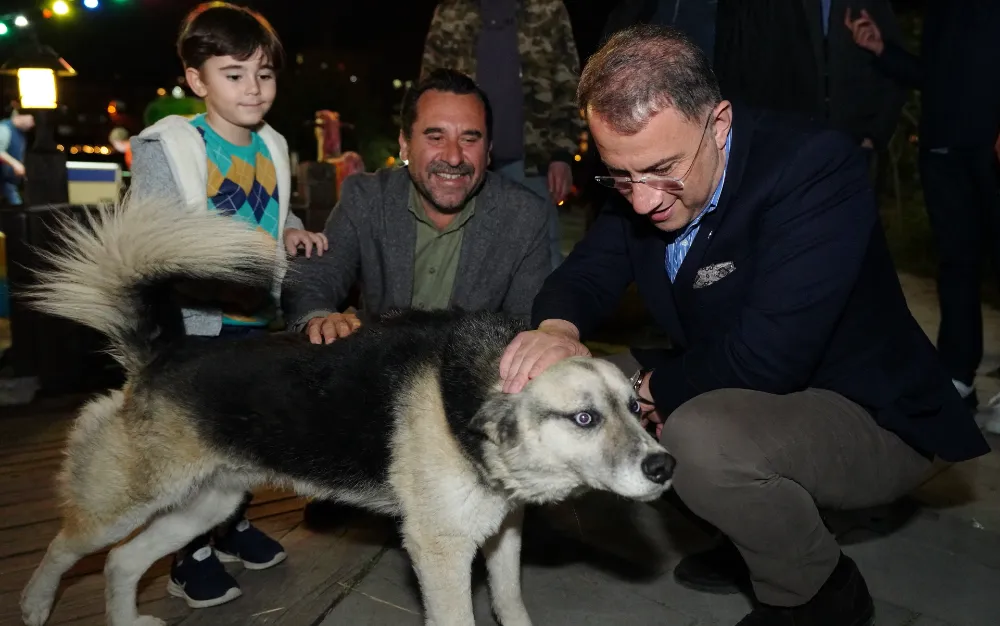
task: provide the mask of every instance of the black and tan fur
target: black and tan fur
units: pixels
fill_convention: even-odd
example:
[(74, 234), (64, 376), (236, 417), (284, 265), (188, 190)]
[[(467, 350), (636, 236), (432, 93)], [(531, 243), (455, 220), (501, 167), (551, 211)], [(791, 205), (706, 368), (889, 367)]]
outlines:
[(470, 584), (471, 562), (478, 548), (484, 550), (496, 614), (505, 626), (531, 624), (521, 599), (519, 576), (520, 530), (523, 504), (558, 501), (587, 488), (609, 490), (630, 498), (655, 499), (667, 488), (673, 459), (637, 424), (632, 386), (614, 366), (596, 359), (572, 359), (556, 364), (516, 395), (499, 392), (498, 362), (503, 349), (523, 327), (497, 314), (400, 311), (328, 346), (314, 346), (300, 335), (286, 334), (231, 341), (185, 337), (179, 309), (171, 299), (177, 280), (210, 279), (266, 287), (274, 273), (274, 244), (231, 218), (135, 203), (102, 211), (91, 224), (65, 222), (63, 247), (30, 295), (38, 309), (86, 324), (104, 333), (128, 376), (126, 385), (83, 407), (70, 438), (61, 483), (63, 524), (21, 597), (25, 624), (39, 626), (47, 620), (61, 576), (79, 559), (146, 528), (109, 553), (106, 568), (108, 622), (114, 626), (153, 626), (164, 622), (136, 612), (136, 583), (151, 565), (230, 516), (245, 490), (267, 484), (294, 488), (300, 494), (339, 500), (401, 517), (404, 542), (420, 581), (427, 624), (473, 624)]

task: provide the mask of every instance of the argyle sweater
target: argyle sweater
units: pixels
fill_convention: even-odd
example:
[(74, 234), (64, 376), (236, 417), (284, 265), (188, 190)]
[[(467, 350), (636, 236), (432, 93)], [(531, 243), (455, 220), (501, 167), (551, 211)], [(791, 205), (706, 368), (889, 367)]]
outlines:
[[(207, 157), (207, 196), (209, 208), (243, 221), (250, 227), (263, 231), (273, 238), (278, 246), (278, 227), (280, 214), (276, 171), (267, 147), (257, 132), (251, 133), (251, 143), (244, 146), (236, 145), (223, 138), (208, 125), (203, 115), (199, 115), (190, 120), (205, 142)], [(267, 326), (276, 316), (276, 304), (272, 299), (259, 311), (252, 315), (243, 315), (223, 310), (223, 324), (243, 326)]]

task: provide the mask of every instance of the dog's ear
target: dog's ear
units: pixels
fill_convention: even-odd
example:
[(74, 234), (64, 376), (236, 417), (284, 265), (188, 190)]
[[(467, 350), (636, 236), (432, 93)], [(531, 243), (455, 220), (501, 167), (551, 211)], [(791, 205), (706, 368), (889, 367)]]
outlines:
[(498, 446), (505, 446), (518, 439), (518, 408), (520, 404), (520, 394), (511, 394), (499, 392), (486, 399), (469, 423), (469, 429)]

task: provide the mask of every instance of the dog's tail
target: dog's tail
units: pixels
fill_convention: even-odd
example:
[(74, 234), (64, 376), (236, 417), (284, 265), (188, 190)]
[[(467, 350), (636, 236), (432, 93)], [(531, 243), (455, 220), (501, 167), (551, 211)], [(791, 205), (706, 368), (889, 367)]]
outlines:
[(189, 211), (161, 202), (127, 198), (120, 203), (88, 213), (85, 221), (66, 216), (58, 220), (57, 244), (52, 252), (39, 252), (49, 266), (35, 272), (38, 282), (23, 292), (30, 306), (47, 314), (63, 317), (97, 330), (110, 340), (112, 356), (132, 375), (152, 359), (157, 346), (177, 340), (184, 334), (180, 309), (172, 293), (175, 283), (185, 280), (203, 280), (262, 287), (271, 285), (277, 260), (274, 240), (261, 232), (250, 229), (239, 220), (211, 211)]

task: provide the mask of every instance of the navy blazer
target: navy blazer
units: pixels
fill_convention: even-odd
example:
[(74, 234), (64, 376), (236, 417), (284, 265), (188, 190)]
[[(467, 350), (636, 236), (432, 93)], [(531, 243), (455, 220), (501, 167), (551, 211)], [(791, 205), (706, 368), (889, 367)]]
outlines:
[[(624, 198), (614, 198), (560, 268), (549, 276), (533, 305), (533, 324), (555, 318), (574, 322), (585, 339), (616, 306), (629, 284), (635, 282), (644, 304), (675, 345), (671, 350), (635, 355), (648, 367), (656, 367), (649, 384), (659, 412), (665, 415), (701, 393), (724, 388), (752, 389), (774, 394), (786, 394), (812, 387), (833, 390), (869, 410), (880, 425), (895, 433), (925, 456), (936, 455), (947, 461), (961, 461), (987, 453), (990, 449), (941, 365), (933, 345), (909, 312), (881, 227), (865, 158), (847, 136), (775, 114), (735, 107), (729, 168), (717, 209), (706, 215), (673, 285), (665, 271), (665, 247), (671, 237), (635, 214)], [(733, 269), (712, 283), (712, 266)]]

